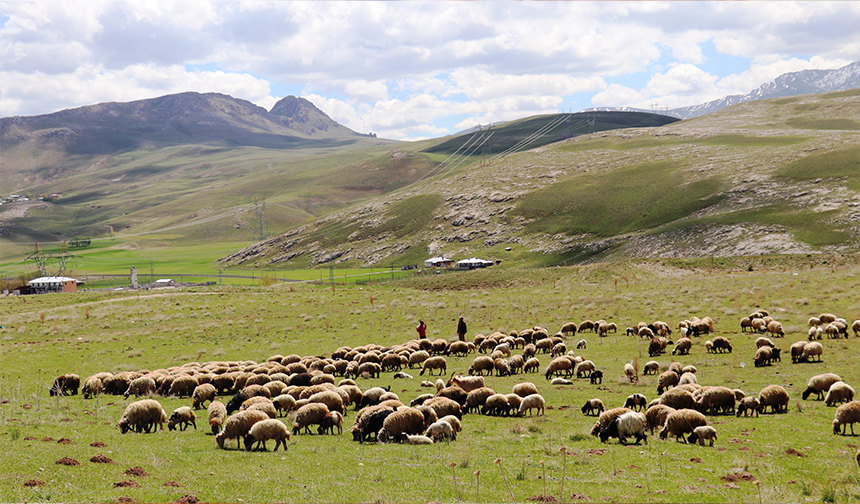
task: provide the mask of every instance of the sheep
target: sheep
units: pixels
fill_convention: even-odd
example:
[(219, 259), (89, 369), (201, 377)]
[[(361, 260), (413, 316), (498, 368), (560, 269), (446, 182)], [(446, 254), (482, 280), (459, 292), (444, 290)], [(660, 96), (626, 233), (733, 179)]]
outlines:
[(425, 402), (425, 405), (431, 407), (436, 413), (439, 418), (450, 414), (462, 418), (462, 408), (459, 402), (447, 397), (439, 396)]
[(679, 355), (688, 355), (690, 350), (692, 346), (692, 340), (687, 337), (682, 337), (676, 342), (675, 347), (672, 352), (672, 355), (678, 354)]
[(334, 411), (330, 411), (323, 419), (323, 420), (318, 428), (318, 434), (322, 435), (328, 432), (334, 436), (334, 430), (337, 429), (337, 434), (342, 434), (343, 428), (343, 416), (340, 412)]
[(481, 410), (481, 415), (500, 416), (509, 410), (509, 403), (506, 395), (497, 393), (487, 398)]
[(668, 415), (676, 410), (675, 408), (662, 404), (657, 404), (649, 407), (645, 412), (646, 426), (650, 431), (653, 436), (654, 429), (658, 428), (662, 428)]
[(158, 401), (151, 399), (143, 399), (132, 403), (127, 406), (119, 422), (119, 427), (122, 434), (126, 433), (129, 429), (139, 432), (144, 432), (149, 433), (157, 424), (159, 429), (163, 431), (163, 424), (168, 420), (165, 412)]
[(581, 409), (582, 413), (587, 416), (590, 415), (598, 416), (606, 410), (604, 404), (601, 399), (595, 398), (587, 400)]
[(564, 378), (558, 377), (556, 377), (551, 380), (550, 384), (553, 385), (571, 385), (574, 383), (569, 380)]
[(429, 352), (422, 350), (418, 350), (409, 355), (408, 368), (412, 369), (419, 365), (422, 365), (424, 361), (430, 357)]
[(757, 397), (753, 396), (747, 396), (742, 399), (738, 404), (736, 410), (736, 416), (740, 417), (742, 413), (745, 417), (752, 415), (759, 416), (760, 407), (761, 407), (760, 403)]
[(69, 373), (58, 377), (54, 381), (49, 391), (49, 396), (62, 396), (77, 395), (81, 380), (79, 376), (75, 374)]
[(698, 382), (697, 377), (695, 373), (689, 372), (683, 372), (680, 377), (678, 383), (679, 386), (689, 384), (697, 384)]
[(754, 359), (754, 366), (757, 367), (770, 366), (773, 356), (773, 352), (771, 347), (767, 346), (762, 346), (757, 349)]
[(716, 415), (721, 413), (734, 415), (735, 411), (735, 396), (733, 391), (727, 387), (719, 386), (707, 388), (697, 402), (697, 410), (705, 414), (712, 415)]
[(486, 401), (487, 398), (496, 393), (492, 388), (486, 387), (482, 387), (468, 393), (465, 405), (465, 412), (470, 413), (482, 407)]
[(835, 412), (835, 418), (832, 423), (833, 427), (833, 433), (836, 435), (840, 434), (845, 435), (847, 434), (847, 426), (850, 426), (851, 430), (851, 436), (855, 435), (853, 427), (854, 423), (860, 422), (860, 401), (856, 400), (840, 405)]
[(446, 398), (456, 402), (461, 405), (465, 404), (468, 394), (464, 390), (457, 386), (452, 386), (450, 387), (446, 387), (438, 391), (437, 396)]
[(859, 467), (860, 465), (860, 449), (858, 449), (858, 451), (855, 458), (856, 458)]
[(619, 438), (619, 444), (626, 444), (627, 437), (636, 437), (635, 445), (644, 440), (647, 445), (647, 435), (644, 433), (647, 425), (646, 419), (644, 414), (630, 411), (618, 416), (612, 419), (606, 427), (599, 432), (599, 438), (603, 444), (611, 437)]
[(806, 400), (812, 393), (816, 394), (818, 400), (821, 400), (833, 384), (843, 380), (840, 376), (834, 373), (823, 373), (812, 377), (808, 380), (806, 389), (802, 394), (802, 399)]
[(831, 385), (824, 400), (826, 406), (834, 406), (845, 402), (849, 402), (853, 400), (855, 395), (855, 392), (853, 388), (845, 382), (840, 381)]
[(585, 376), (590, 376), (595, 369), (595, 366), (593, 362), (589, 360), (585, 360), (576, 365), (575, 369), (575, 373), (577, 378), (581, 378)]
[(320, 425), (325, 417), (330, 412), (325, 403), (315, 403), (311, 402), (298, 408), (292, 432), (294, 435), (299, 434), (303, 428), (306, 433), (310, 433), (309, 425)]
[(439, 442), (443, 440), (448, 441), (456, 441), (456, 433), (450, 423), (444, 420), (440, 420), (430, 425), (424, 432), (424, 436), (430, 438), (435, 442)]
[(766, 326), (766, 330), (771, 333), (775, 337), (785, 337), (785, 335), (782, 324), (777, 321), (773, 320), (768, 322)]
[(566, 336), (574, 335), (577, 331), (578, 327), (576, 323), (572, 322), (567, 322), (561, 328), (560, 332)]
[(526, 373), (537, 372), (540, 367), (540, 361), (535, 357), (529, 357), (526, 361), (523, 367), (523, 372)]
[(545, 400), (540, 394), (534, 393), (523, 398), (518, 409), (518, 416), (523, 417), (525, 412), (528, 412), (529, 416), (532, 416), (532, 410), (536, 409), (538, 415), (544, 415), (545, 407)]
[(530, 382), (522, 382), (517, 384), (512, 387), (512, 391), (516, 394), (523, 398), (530, 395), (539, 393), (534, 383)]
[(776, 346), (775, 345), (772, 340), (766, 337), (758, 337), (755, 341), (756, 348), (761, 348), (759, 347), (767, 346), (772, 348)]
[(419, 406), (431, 398), (435, 397), (435, 394), (426, 393), (422, 394), (410, 401), (410, 407), (415, 407)]
[(645, 409), (647, 404), (647, 399), (643, 394), (639, 393), (635, 393), (628, 396), (623, 406), (632, 410), (633, 411), (637, 410), (641, 411)]
[(136, 397), (143, 396), (147, 396), (155, 394), (157, 390), (157, 386), (155, 381), (152, 377), (146, 376), (142, 376), (131, 381), (127, 389), (123, 395), (126, 399), (131, 395), (135, 395)]
[(587, 347), (587, 341), (584, 339), (582, 339), (578, 341), (576, 345), (576, 349), (586, 349)]
[[(330, 411), (337, 411), (344, 415), (345, 411), (343, 403), (343, 398), (337, 392), (330, 390), (327, 390), (315, 393), (308, 398), (309, 403), (322, 403), (326, 405)], [(391, 393), (387, 391), (379, 396), (379, 403), (387, 399), (386, 395)], [(395, 394), (395, 399), (397, 399)]]
[(353, 440), (363, 443), (371, 433), (375, 436), (382, 427), (384, 420), (389, 414), (393, 413), (394, 409), (384, 405), (375, 405), (363, 409), (358, 413), (355, 423), (352, 429), (353, 436)]
[(194, 390), (199, 384), (195, 377), (187, 375), (181, 375), (176, 377), (171, 384), (167, 395), (179, 397), (190, 397), (193, 393)]
[(810, 359), (817, 356), (818, 357), (817, 361), (821, 363), (821, 356), (823, 353), (823, 346), (818, 342), (806, 342), (801, 355), (796, 362), (810, 362)]
[(440, 421), (444, 421), (448, 422), (451, 426), (454, 432), (457, 433), (462, 431), (462, 424), (459, 418), (455, 416), (451, 415), (447, 415), (437, 419)]
[(447, 386), (457, 386), (464, 390), (467, 393), (485, 386), (484, 385), (484, 380), (483, 376), (465, 376), (461, 374), (451, 376), (447, 383)]
[(661, 355), (665, 352), (666, 342), (662, 339), (658, 337), (652, 337), (649, 343), (648, 352), (650, 357), (655, 357)]
[(678, 440), (683, 440), (686, 444), (688, 440), (684, 438), (684, 435), (693, 433), (696, 427), (707, 425), (707, 421), (704, 415), (697, 411), (690, 409), (681, 409), (669, 414), (666, 418), (664, 426), (659, 435), (661, 440), (666, 440), (669, 436), (673, 436)]
[(716, 430), (711, 426), (704, 425), (706, 426), (699, 426), (694, 429), (692, 434), (688, 437), (688, 442), (692, 444), (698, 440), (699, 445), (704, 446), (705, 441), (709, 441), (709, 446), (713, 446), (717, 436)]
[(491, 375), (494, 369), (494, 364), (493, 359), (488, 356), (480, 355), (475, 357), (471, 365), (468, 370), (469, 375), (478, 375), (483, 376), (485, 372)]
[(84, 399), (88, 399), (93, 397), (102, 393), (103, 387), (101, 378), (97, 376), (91, 376), (86, 379), (84, 385), (82, 389), (82, 394)]
[(660, 403), (675, 409), (695, 409), (696, 405), (695, 399), (689, 390), (679, 387), (675, 387), (662, 394), (660, 398)]
[(571, 376), (574, 367), (572, 361), (566, 357), (558, 357), (552, 360), (547, 367), (545, 373), (545, 377), (548, 381), (552, 377), (558, 375)]
[(290, 433), (286, 425), (278, 419), (265, 419), (254, 424), (250, 429), (244, 440), (245, 447), (247, 451), (252, 451), (255, 441), (257, 445), (255, 449), (267, 450), (265, 442), (273, 438), (277, 443), (272, 451), (276, 451), (281, 444), (286, 452), (287, 448), (286, 442), (290, 440)]
[(678, 385), (680, 378), (678, 374), (672, 371), (667, 371), (658, 376), (658, 386), (657, 393), (662, 394), (666, 390), (677, 385)]
[(643, 376), (646, 375), (652, 374), (656, 375), (659, 370), (659, 363), (656, 361), (647, 361), (643, 369)]
[(767, 408), (770, 407), (773, 413), (778, 413), (782, 411), (787, 412), (790, 399), (786, 390), (782, 387), (778, 385), (767, 385), (759, 394), (759, 413), (765, 413)]
[(732, 347), (728, 339), (721, 336), (717, 336), (712, 340), (712, 344), (713, 354), (718, 352), (722, 353), (726, 351), (731, 354), (732, 350)]
[(362, 397), (356, 409), (362, 408), (368, 406), (379, 404), (381, 396), (390, 390), (382, 387), (373, 387), (368, 389), (363, 392)]
[(807, 342), (802, 340), (798, 341), (791, 345), (790, 349), (790, 353), (793, 363), (797, 363), (801, 357), (805, 346)]
[(635, 369), (632, 363), (625, 363), (623, 370), (626, 377), (631, 383), (638, 381)]
[(227, 417), (226, 406), (221, 402), (217, 400), (210, 402), (207, 413), (208, 413), (208, 421), (213, 435), (217, 435), (220, 431)]
[(605, 428), (614, 418), (630, 411), (628, 408), (620, 407), (605, 411), (599, 415), (597, 422), (596, 422), (589, 433), (593, 436), (598, 437), (601, 430)]
[(272, 402), (275, 408), (279, 415), (281, 415), (285, 412), (288, 412), (296, 409), (296, 399), (292, 396), (288, 394), (281, 394), (272, 399)]
[(168, 430), (173, 431), (178, 424), (180, 430), (184, 431), (190, 423), (196, 431), (196, 415), (192, 408), (185, 405), (174, 410), (171, 414), (168, 420)]
[(213, 401), (216, 395), (217, 389), (210, 383), (197, 385), (192, 394), (192, 405), (194, 409), (202, 409), (203, 403), (207, 401)]
[[(854, 333), (855, 337), (860, 337), (860, 319), (853, 321), (852, 326), (851, 326)], [(860, 461), (860, 459), (857, 460)]]
[(421, 434), (424, 430), (424, 415), (419, 411), (414, 408), (405, 407), (399, 408), (384, 419), (383, 425), (377, 435), (377, 439), (381, 442), (388, 442), (395, 439), (403, 433), (411, 435)]
[(830, 323), (835, 321), (839, 318), (834, 315), (829, 313), (821, 313), (818, 318), (822, 324)]
[(245, 410), (229, 416), (224, 424), (224, 428), (215, 436), (215, 440), (220, 449), (224, 449), (225, 441), (229, 439), (237, 439), (237, 449), (241, 449), (241, 441), (248, 433), (254, 424), (261, 421), (269, 419), (268, 415), (261, 411), (255, 410)]

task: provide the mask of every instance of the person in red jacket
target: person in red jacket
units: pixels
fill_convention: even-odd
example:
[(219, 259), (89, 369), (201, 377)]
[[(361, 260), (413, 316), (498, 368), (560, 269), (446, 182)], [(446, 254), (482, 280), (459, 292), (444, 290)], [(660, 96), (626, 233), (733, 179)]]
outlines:
[(420, 339), (425, 339), (426, 337), (426, 331), (427, 327), (424, 321), (423, 320), (419, 320), (419, 325), (415, 328), (418, 333)]

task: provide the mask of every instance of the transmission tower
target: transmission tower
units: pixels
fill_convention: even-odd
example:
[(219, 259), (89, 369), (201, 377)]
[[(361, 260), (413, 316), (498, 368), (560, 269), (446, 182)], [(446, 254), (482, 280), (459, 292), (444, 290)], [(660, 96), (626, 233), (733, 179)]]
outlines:
[(589, 132), (589, 134), (593, 134), (594, 132), (595, 125), (597, 116), (596, 113), (589, 112), (586, 117), (586, 121), (588, 126)]
[(66, 266), (69, 260), (78, 256), (68, 253), (66, 243), (64, 240), (60, 252), (42, 252), (37, 242), (35, 244), (35, 252), (26, 258), (36, 262), (38, 270), (42, 276), (50, 276), (48, 272), (48, 264), (49, 260), (57, 260), (57, 273), (53, 276), (65, 276), (66, 272)]
[(257, 223), (255, 231), (254, 239), (260, 241), (264, 240), (269, 236), (269, 232), (265, 214), (265, 197), (260, 204), (255, 196), (254, 200), (257, 217)]

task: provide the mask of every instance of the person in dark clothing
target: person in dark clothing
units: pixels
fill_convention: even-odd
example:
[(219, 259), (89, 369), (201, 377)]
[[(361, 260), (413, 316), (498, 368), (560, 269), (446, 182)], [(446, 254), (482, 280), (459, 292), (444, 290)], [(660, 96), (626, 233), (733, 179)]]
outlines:
[(460, 341), (465, 341), (465, 335), (467, 331), (467, 327), (463, 317), (461, 316), (458, 323), (457, 329), (457, 333)]
[(419, 324), (420, 325), (416, 326), (416, 331), (418, 332), (420, 340), (421, 339), (426, 339), (426, 331), (427, 327), (424, 321), (423, 320), (419, 320)]

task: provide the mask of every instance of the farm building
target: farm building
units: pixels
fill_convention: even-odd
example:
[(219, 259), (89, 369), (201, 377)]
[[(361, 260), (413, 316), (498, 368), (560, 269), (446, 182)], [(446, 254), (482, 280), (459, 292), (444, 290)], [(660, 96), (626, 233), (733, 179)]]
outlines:
[(471, 259), (466, 259), (456, 262), (459, 269), (471, 270), (473, 269), (484, 268), (496, 264), (492, 261), (489, 261), (477, 258), (469, 258)]
[(21, 291), (22, 294), (39, 294), (48, 293), (77, 292), (77, 285), (82, 282), (73, 278), (56, 276), (40, 277), (28, 282), (28, 292)]
[(450, 267), (454, 262), (453, 260), (441, 256), (437, 256), (424, 261), (424, 266), (430, 268), (437, 268)]

